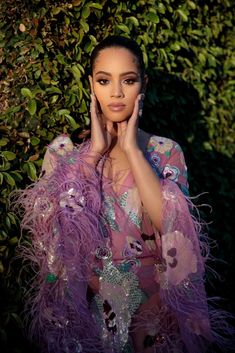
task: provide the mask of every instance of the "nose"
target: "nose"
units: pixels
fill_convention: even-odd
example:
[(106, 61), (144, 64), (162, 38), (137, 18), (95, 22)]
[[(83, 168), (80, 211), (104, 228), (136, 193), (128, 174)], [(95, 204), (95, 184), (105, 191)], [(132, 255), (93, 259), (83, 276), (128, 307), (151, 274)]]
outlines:
[(119, 82), (114, 82), (111, 88), (111, 97), (119, 98), (123, 98), (124, 96), (123, 88), (121, 83)]

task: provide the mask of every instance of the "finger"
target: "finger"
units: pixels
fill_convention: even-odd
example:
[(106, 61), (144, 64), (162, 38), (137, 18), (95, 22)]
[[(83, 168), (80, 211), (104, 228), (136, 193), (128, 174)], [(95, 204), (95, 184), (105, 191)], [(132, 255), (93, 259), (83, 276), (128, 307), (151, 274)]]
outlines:
[(94, 94), (91, 94), (91, 100), (90, 107), (91, 119), (93, 120), (99, 118), (99, 113), (98, 115), (97, 111), (98, 113), (97, 100)]
[(129, 120), (129, 125), (133, 126), (137, 125), (138, 120), (139, 116), (140, 104), (142, 103), (140, 103), (142, 99), (142, 95), (140, 94), (139, 94), (136, 99), (135, 102), (133, 112)]
[(106, 122), (106, 130), (111, 134), (113, 130), (113, 122), (108, 120)]
[(93, 83), (92, 76), (89, 75), (89, 78), (88, 76), (91, 90), (91, 93), (94, 94)]

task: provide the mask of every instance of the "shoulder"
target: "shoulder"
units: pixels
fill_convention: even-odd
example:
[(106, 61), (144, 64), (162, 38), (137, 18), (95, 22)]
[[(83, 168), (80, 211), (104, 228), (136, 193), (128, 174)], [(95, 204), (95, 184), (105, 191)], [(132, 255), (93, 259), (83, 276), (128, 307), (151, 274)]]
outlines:
[(184, 156), (183, 153), (182, 149), (179, 144), (175, 141), (169, 138), (163, 137), (162, 136), (150, 135), (149, 138), (146, 148), (146, 152), (149, 156), (151, 160), (157, 164), (162, 167), (166, 165), (173, 160), (174, 160), (174, 162), (180, 165), (181, 164), (185, 164)]
[(154, 135), (150, 135), (146, 149), (146, 157), (150, 163), (153, 169), (156, 171), (160, 178), (169, 179), (181, 185), (181, 189), (188, 188), (187, 175), (187, 167), (185, 161), (184, 155), (181, 146), (177, 142), (169, 138)]
[(168, 158), (173, 154), (178, 153), (182, 153), (182, 150), (179, 144), (173, 140), (169, 138), (163, 137), (162, 136), (150, 135), (147, 147), (147, 151), (150, 152), (154, 151), (163, 156)]
[(73, 150), (74, 146), (73, 142), (72, 141), (69, 136), (65, 134), (62, 134), (58, 136), (48, 145), (48, 150), (51, 154), (58, 155), (62, 156), (69, 152)]
[(47, 148), (43, 161), (42, 166), (42, 170), (41, 175), (47, 175), (47, 176), (51, 175), (57, 165), (58, 159), (63, 156), (64, 156), (69, 152), (71, 152), (74, 148), (74, 146), (69, 136), (64, 134), (57, 136), (47, 147)]

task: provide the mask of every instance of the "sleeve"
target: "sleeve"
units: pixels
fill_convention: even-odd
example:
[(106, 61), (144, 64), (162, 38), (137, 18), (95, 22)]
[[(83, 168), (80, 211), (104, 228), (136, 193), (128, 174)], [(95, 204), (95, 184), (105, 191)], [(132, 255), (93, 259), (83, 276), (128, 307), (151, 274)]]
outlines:
[(43, 351), (62, 353), (66, 351), (79, 351), (78, 346), (86, 353), (94, 352), (93, 347), (98, 347), (97, 351), (101, 352), (100, 343), (95, 321), (92, 316), (86, 299), (87, 287), (95, 265), (97, 248), (104, 246), (104, 234), (106, 234), (102, 220), (102, 184), (101, 175), (95, 166), (87, 162), (90, 144), (85, 143), (75, 148), (68, 136), (62, 135), (55, 139), (48, 147), (44, 160), (42, 170), (44, 174), (32, 185), (21, 192), (17, 201), (17, 205), (22, 211), (21, 229), (28, 232), (29, 237), (26, 246), (21, 245), (20, 250), (24, 259), (29, 261), (35, 273), (30, 285), (28, 299), (26, 303), (26, 310), (30, 324), (29, 330), (33, 340), (38, 340)]
[(161, 261), (156, 266), (156, 280), (160, 285), (160, 294), (162, 302), (173, 312), (178, 324), (182, 339), (187, 352), (194, 353), (203, 353), (207, 351), (207, 345), (214, 341), (219, 345), (222, 344), (228, 347), (228, 340), (224, 337), (232, 337), (233, 329), (228, 324), (228, 314), (218, 309), (214, 298), (207, 298), (204, 281), (206, 260), (214, 260), (210, 254), (210, 240), (202, 231), (201, 222), (197, 218), (198, 213), (188, 194), (187, 169), (183, 153), (179, 145), (175, 142), (169, 139), (153, 136), (148, 146), (148, 158), (160, 179), (163, 199), (162, 216), (162, 230), (159, 245), (161, 249)]

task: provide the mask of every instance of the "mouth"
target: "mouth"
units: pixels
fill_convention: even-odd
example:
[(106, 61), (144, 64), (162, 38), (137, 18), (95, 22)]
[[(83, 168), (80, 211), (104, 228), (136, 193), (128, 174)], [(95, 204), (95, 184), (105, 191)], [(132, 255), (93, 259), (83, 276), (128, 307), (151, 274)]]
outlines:
[(109, 104), (108, 106), (111, 111), (115, 112), (119, 112), (125, 109), (125, 105), (121, 103), (111, 103), (113, 104)]

